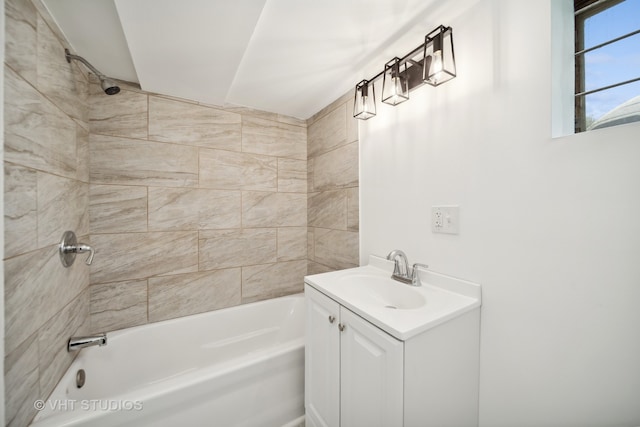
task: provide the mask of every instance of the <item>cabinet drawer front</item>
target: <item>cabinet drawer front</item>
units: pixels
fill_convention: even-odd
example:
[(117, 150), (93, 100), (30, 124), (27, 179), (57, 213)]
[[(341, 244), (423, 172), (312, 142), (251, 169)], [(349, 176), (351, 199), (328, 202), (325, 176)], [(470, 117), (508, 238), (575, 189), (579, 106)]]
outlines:
[(342, 307), (340, 313), (340, 321), (345, 327), (341, 334), (341, 427), (356, 427), (360, 426), (375, 427), (401, 427), (403, 423), (403, 366), (404, 346), (402, 342), (397, 340), (350, 311)]

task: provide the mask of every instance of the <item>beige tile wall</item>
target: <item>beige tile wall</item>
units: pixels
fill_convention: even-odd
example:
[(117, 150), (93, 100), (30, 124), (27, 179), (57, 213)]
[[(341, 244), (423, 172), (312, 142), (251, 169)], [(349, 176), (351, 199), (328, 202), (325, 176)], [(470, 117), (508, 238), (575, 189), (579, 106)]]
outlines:
[[(108, 331), (226, 307), (301, 291), (304, 274), (355, 266), (358, 262), (358, 156), (357, 125), (351, 117), (351, 95), (344, 96), (307, 121), (240, 107), (219, 108), (156, 95), (125, 87), (117, 96), (107, 96), (88, 79), (85, 70), (65, 61), (63, 37), (38, 0), (5, 0), (5, 204), (5, 351), (6, 425), (26, 426), (35, 414), (33, 401), (46, 398), (73, 359), (65, 350), (69, 336), (101, 330)], [(94, 264), (89, 268), (80, 261), (65, 270), (58, 260), (57, 245), (63, 232), (69, 229), (97, 249)]]
[(5, 121), (4, 163), (5, 291), (5, 401), (6, 426), (25, 426), (35, 414), (34, 400), (46, 398), (71, 363), (73, 356), (66, 351), (66, 342), (70, 336), (89, 332), (89, 268), (81, 261), (65, 269), (59, 259), (57, 246), (64, 231), (73, 229), (85, 243), (89, 240), (88, 113), (88, 79), (76, 64), (68, 64), (65, 59), (63, 42), (49, 23), (49, 17), (41, 14), (30, 0), (5, 0), (5, 32), (4, 97)]
[(89, 96), (90, 150), (89, 227), (96, 255), (91, 271), (91, 330), (96, 331), (118, 329), (212, 310), (302, 291), (307, 260), (307, 130), (305, 121), (241, 108), (219, 108), (124, 88), (117, 96), (106, 96), (92, 83)]
[(308, 120), (308, 175), (307, 179), (308, 191), (307, 209), (308, 229), (308, 273), (311, 274), (353, 267), (359, 265), (359, 205), (358, 194), (359, 186), (358, 133), (357, 120), (352, 117), (353, 102), (352, 94), (348, 93), (325, 108)]

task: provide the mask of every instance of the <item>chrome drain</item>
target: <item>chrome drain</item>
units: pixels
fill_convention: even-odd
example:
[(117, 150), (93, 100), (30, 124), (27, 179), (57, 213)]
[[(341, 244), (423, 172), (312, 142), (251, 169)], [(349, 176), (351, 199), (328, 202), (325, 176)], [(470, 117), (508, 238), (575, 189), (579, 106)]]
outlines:
[(397, 309), (397, 307), (392, 305), (386, 305), (385, 308), (393, 309)]
[(77, 388), (81, 388), (84, 386), (86, 379), (86, 375), (84, 369), (79, 369), (76, 374), (76, 384)]

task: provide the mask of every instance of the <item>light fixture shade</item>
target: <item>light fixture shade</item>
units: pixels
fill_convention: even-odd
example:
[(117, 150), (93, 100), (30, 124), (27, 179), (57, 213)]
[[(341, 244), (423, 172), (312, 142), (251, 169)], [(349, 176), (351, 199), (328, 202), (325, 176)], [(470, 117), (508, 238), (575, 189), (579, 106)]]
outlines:
[(383, 80), (382, 102), (392, 105), (396, 105), (409, 99), (408, 77), (406, 61), (402, 66), (398, 57), (396, 57), (385, 64)]
[(370, 118), (376, 115), (375, 98), (375, 92), (374, 85), (370, 82), (366, 80), (363, 80), (355, 86), (355, 91), (354, 108), (353, 115), (355, 118), (365, 120)]
[(423, 70), (423, 78), (424, 82), (434, 86), (441, 84), (456, 77), (456, 71), (454, 51), (451, 27), (445, 27), (441, 25), (425, 37), (424, 59)]

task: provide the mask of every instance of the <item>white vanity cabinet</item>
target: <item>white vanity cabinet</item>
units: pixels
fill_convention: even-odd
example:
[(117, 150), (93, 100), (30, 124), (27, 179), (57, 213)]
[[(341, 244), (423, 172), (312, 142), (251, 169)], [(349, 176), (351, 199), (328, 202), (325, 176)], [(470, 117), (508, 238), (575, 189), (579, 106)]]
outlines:
[(473, 427), (478, 426), (479, 332), (481, 298), (480, 285), (430, 271), (420, 271), (422, 287), (410, 287), (390, 278), (394, 266), (382, 258), (371, 256), (369, 265), (352, 269), (305, 276), (306, 319), (305, 366), (305, 394), (306, 426), (313, 427)]
[(404, 344), (318, 291), (306, 285), (305, 290), (307, 309), (306, 319), (307, 335), (305, 350), (305, 397), (307, 425), (318, 427), (359, 426), (399, 427), (403, 426), (403, 374)]

